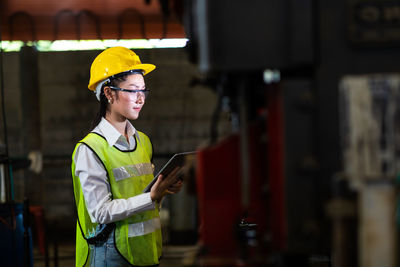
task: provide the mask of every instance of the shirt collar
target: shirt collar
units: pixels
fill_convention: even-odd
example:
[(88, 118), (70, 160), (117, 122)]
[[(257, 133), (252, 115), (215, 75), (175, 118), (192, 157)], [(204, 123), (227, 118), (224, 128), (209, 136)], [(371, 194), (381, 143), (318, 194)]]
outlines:
[[(116, 143), (120, 138), (124, 138), (125, 140), (125, 137), (118, 132), (113, 125), (109, 122), (103, 117), (98, 125), (98, 128), (107, 141), (109, 145), (110, 146), (114, 146)], [(127, 123), (127, 132), (128, 138), (136, 133), (136, 129), (133, 126), (128, 120)]]

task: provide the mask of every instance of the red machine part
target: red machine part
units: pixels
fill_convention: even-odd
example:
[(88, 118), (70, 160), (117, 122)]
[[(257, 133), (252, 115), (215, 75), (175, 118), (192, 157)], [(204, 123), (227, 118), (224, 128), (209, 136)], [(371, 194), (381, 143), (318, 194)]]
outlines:
[(197, 157), (197, 191), (199, 203), (200, 227), (200, 239), (210, 255), (219, 256), (229, 256), (233, 254), (237, 251), (237, 245), (234, 239), (234, 224), (241, 212), (240, 203), (240, 184), (239, 175), (240, 173), (238, 136), (232, 136), (216, 146), (206, 148), (198, 152)]
[(282, 92), (280, 87), (277, 86), (268, 92), (268, 110), (267, 125), (268, 139), (268, 170), (269, 184), (271, 195), (270, 197), (271, 201), (270, 209), (272, 215), (271, 218), (271, 237), (273, 250), (282, 251), (286, 249), (287, 245), (287, 228), (286, 211), (284, 173), (284, 122)]
[(280, 91), (277, 89), (269, 95), (268, 112), (267, 118), (251, 124), (248, 129), (248, 142), (250, 169), (249, 193), (250, 202), (247, 208), (242, 205), (241, 170), (239, 135), (232, 135), (216, 145), (200, 150), (197, 155), (197, 188), (200, 223), (200, 240), (209, 256), (220, 257), (239, 257), (241, 247), (235, 233), (235, 228), (241, 219), (246, 218), (249, 222), (258, 224), (257, 231), (259, 249), (282, 251), (286, 248), (286, 237), (287, 239), (284, 185), (284, 150), (283, 117)]
[(268, 181), (267, 177), (268, 171), (265, 129), (265, 121), (250, 126), (248, 131), (249, 141), (250, 167), (250, 202), (247, 208), (242, 205), (241, 170), (239, 136), (233, 135), (214, 146), (200, 150), (197, 155), (197, 191), (199, 204), (200, 226), (200, 239), (209, 255), (221, 257), (226, 256), (239, 256), (240, 245), (237, 239), (236, 228), (242, 218), (258, 225), (257, 229), (260, 248), (270, 234), (268, 232), (270, 215)]

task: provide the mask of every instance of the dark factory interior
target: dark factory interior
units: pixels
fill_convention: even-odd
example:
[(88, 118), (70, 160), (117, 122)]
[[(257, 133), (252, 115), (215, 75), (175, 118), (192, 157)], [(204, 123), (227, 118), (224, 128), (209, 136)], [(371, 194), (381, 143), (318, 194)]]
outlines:
[[(79, 209), (74, 196), (73, 154), (75, 146), (91, 131), (91, 124), (100, 106), (95, 95), (88, 89), (92, 63), (101, 52), (110, 47), (125, 47), (135, 52), (143, 63), (155, 64), (156, 69), (144, 77), (149, 94), (139, 118), (129, 122), (148, 136), (152, 146), (153, 178), (173, 155), (183, 152), (196, 152), (185, 156), (181, 173), (183, 184), (179, 192), (167, 195), (158, 203), (162, 245), (161, 267), (175, 266), (360, 267), (400, 267), (397, 255), (400, 220), (399, 182), (400, 176), (400, 2), (396, 0), (247, 0), (2, 0), (0, 4), (0, 240), (1, 266), (80, 266), (75, 258), (80, 253), (76, 241), (80, 225), (78, 221)], [(100, 266), (88, 263), (84, 266)]]

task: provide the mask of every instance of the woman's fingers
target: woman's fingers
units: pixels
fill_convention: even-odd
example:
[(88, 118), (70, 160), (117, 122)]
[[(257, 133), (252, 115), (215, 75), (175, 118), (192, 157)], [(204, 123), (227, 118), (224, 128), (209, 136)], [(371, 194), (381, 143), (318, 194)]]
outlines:
[(177, 167), (165, 177), (163, 175), (159, 175), (159, 176), (156, 182), (153, 186), (151, 190), (151, 195), (152, 199), (159, 199), (163, 192), (164, 193), (173, 194), (179, 192), (182, 186), (182, 181), (178, 180), (177, 179), (179, 170), (180, 171), (181, 167)]
[(175, 168), (167, 177), (170, 179), (175, 178), (175, 177), (180, 169), (182, 168), (179, 167), (175, 167)]
[(165, 183), (167, 188), (171, 185), (175, 183), (176, 181), (176, 177), (178, 173), (181, 168), (180, 167), (176, 167), (173, 171), (169, 173), (169, 174), (164, 180)]
[(163, 179), (163, 176), (161, 175), (159, 175), (156, 181), (152, 187), (153, 188), (158, 188)]
[(176, 193), (180, 191), (182, 186), (183, 186), (183, 182), (180, 180), (177, 182), (176, 182), (170, 186), (168, 187), (167, 191), (170, 193)]

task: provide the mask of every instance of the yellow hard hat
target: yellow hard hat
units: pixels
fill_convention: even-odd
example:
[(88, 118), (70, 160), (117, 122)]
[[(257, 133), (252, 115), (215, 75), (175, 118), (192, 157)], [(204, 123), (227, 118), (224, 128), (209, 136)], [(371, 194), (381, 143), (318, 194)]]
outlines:
[(124, 72), (132, 70), (143, 70), (143, 76), (154, 70), (156, 66), (152, 64), (142, 64), (138, 55), (131, 50), (127, 48), (123, 47), (113, 47), (105, 50), (96, 57), (91, 66), (90, 75), (90, 79), (88, 87), (90, 90), (95, 91), (98, 83), (114, 75)]

